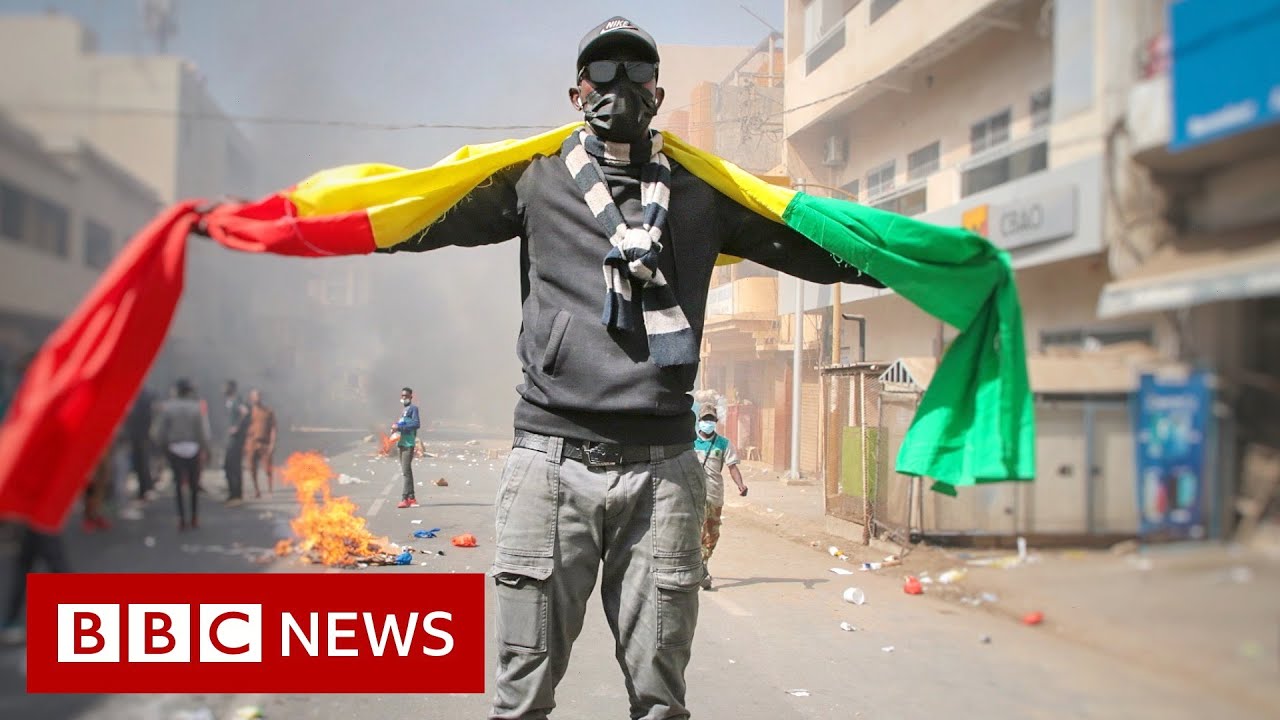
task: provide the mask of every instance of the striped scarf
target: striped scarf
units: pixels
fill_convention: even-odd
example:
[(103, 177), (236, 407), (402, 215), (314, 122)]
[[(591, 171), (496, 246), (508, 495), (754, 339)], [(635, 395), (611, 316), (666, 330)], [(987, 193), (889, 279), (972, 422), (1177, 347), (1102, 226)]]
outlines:
[[(561, 155), (592, 212), (596, 217), (613, 247), (603, 260), (606, 294), (602, 321), (608, 328), (629, 332), (643, 327), (647, 333), (651, 361), (661, 367), (697, 364), (698, 348), (692, 328), (658, 265), (662, 245), (660, 241), (668, 207), (671, 173), (669, 161), (663, 153), (662, 135), (653, 131), (646, 140), (632, 144), (605, 141), (583, 129), (570, 134), (562, 146)], [(642, 227), (629, 227), (613, 199), (600, 166), (601, 162), (613, 166), (643, 165), (641, 176)], [(638, 292), (640, 304), (633, 301)]]

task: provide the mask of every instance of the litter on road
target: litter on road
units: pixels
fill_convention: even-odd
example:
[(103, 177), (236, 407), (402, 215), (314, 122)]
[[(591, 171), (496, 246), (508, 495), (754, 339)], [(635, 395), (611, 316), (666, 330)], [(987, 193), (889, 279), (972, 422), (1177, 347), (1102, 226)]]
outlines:
[(810, 696), (810, 691), (803, 689), (793, 689), (787, 691), (787, 694), (798, 697), (806, 697)]
[(439, 528), (433, 528), (429, 530), (418, 530), (413, 533), (415, 538), (426, 539), (432, 539), (436, 538), (437, 534), (441, 529)]
[(422, 524), (423, 520), (421, 519), (413, 519), (415, 520), (411, 520), (411, 524)]
[(851, 575), (854, 573), (846, 568), (833, 567), (829, 571), (838, 575)]
[(888, 653), (892, 653), (896, 649), (895, 646), (885, 646), (881, 648), (882, 652)]
[(950, 584), (962, 581), (967, 576), (967, 571), (960, 569), (952, 569), (944, 572), (939, 576), (938, 581), (942, 584)]
[(850, 587), (845, 590), (843, 594), (843, 598), (846, 602), (857, 605), (863, 605), (866, 601), (865, 593), (861, 589), (854, 587)]
[(245, 706), (237, 709), (233, 717), (237, 720), (257, 720), (263, 718), (264, 714), (261, 708), (256, 706)]
[(459, 547), (477, 547), (477, 541), (474, 535), (468, 533), (452, 537), (452, 545)]
[(156, 543), (156, 539), (152, 536), (145, 537), (143, 542), (146, 547), (151, 548), (155, 547)]
[(1042, 623), (1044, 619), (1044, 614), (1039, 611), (1035, 611), (1027, 613), (1023, 616), (1022, 621), (1025, 625), (1032, 626), (1038, 625)]
[(923, 588), (920, 580), (912, 576), (908, 576), (904, 584), (903, 590), (906, 594), (913, 595), (919, 595), (923, 594)]
[(842, 631), (849, 632), (854, 632), (858, 630), (858, 628), (847, 622), (841, 622), (839, 627)]
[(445, 478), (441, 477), (433, 481), (433, 485), (440, 487), (447, 487), (449, 484)]

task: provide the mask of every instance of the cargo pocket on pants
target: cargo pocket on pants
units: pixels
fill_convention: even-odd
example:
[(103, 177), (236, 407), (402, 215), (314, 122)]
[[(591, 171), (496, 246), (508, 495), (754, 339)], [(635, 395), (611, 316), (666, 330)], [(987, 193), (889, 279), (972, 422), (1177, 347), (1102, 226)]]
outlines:
[(704, 572), (702, 562), (696, 564), (675, 568), (658, 568), (653, 571), (656, 588), (658, 649), (685, 647), (692, 643), (698, 614), (698, 588)]
[(500, 552), (491, 573), (494, 578), (497, 603), (496, 632), (498, 640), (505, 648), (515, 652), (530, 653), (546, 653), (549, 604), (549, 579), (553, 569), (553, 558), (512, 555)]

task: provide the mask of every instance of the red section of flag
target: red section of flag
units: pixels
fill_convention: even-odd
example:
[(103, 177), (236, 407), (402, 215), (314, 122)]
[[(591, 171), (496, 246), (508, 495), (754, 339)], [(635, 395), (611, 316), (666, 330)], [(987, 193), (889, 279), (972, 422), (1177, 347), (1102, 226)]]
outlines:
[[(182, 292), (186, 239), (201, 216), (194, 201), (172, 206), (134, 236), (75, 311), (55, 331), (34, 358), (0, 427), (0, 517), (19, 519), (45, 531), (57, 532), (138, 390), (161, 347)], [(376, 247), (366, 212), (298, 219), (294, 205), (280, 194), (255, 203), (221, 205), (203, 216), (208, 234), (223, 245), (242, 251), (313, 257), (370, 253)]]
[(198, 217), (191, 202), (172, 207), (140, 231), (106, 270), (88, 296), (45, 343), (29, 367), (0, 429), (0, 516), (14, 516), (46, 531), (57, 531), (140, 386), (163, 341), (182, 291), (186, 236)]
[(229, 204), (217, 207), (206, 216), (205, 221), (209, 235), (223, 245), (233, 249), (248, 252), (261, 252), (284, 255), (315, 257), (367, 254), (373, 252), (376, 247), (372, 229), (366, 211), (359, 211), (333, 215), (299, 218), (294, 205), (282, 195), (275, 195), (255, 203), (241, 205)]
[(478, 693), (485, 692), (484, 576), (480, 574), (361, 574), (31, 575), (29, 583), (27, 653), (27, 691), (33, 693)]

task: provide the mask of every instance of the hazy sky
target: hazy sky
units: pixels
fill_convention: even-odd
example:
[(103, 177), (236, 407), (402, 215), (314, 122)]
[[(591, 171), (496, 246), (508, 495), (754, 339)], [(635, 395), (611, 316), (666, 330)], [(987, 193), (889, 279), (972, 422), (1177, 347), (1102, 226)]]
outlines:
[[(577, 45), (585, 31), (613, 14), (623, 14), (651, 32), (661, 44), (753, 45), (766, 35), (767, 28), (740, 7), (745, 5), (780, 29), (783, 10), (782, 0), (658, 0), (606, 3), (590, 0), (363, 0), (177, 0), (178, 31), (168, 50), (193, 60), (206, 75), (212, 96), (232, 115), (257, 115), (398, 123), (558, 124), (575, 119), (564, 93), (571, 82)], [(530, 133), (518, 131), (310, 129), (243, 124), (252, 138), (292, 147), (261, 147), (266, 160), (278, 151), (309, 156), (317, 166), (372, 159), (410, 166), (432, 162), (461, 144)], [(52, 7), (80, 18), (97, 32), (102, 52), (147, 52), (154, 48), (143, 32), (139, 0), (0, 0), (0, 12), (40, 12)], [(263, 167), (259, 176), (270, 185), (292, 182), (297, 169)], [(289, 141), (300, 136), (304, 140), (325, 140), (320, 148)]]
[[(656, 0), (607, 4), (588, 0), (177, 0), (177, 30), (167, 52), (188, 58), (201, 69), (214, 100), (231, 116), (294, 118), (351, 122), (555, 126), (581, 118), (566, 101), (578, 43), (585, 32), (614, 14), (624, 15), (649, 31), (660, 43), (751, 46), (763, 39), (769, 29), (740, 7), (745, 4), (775, 27), (782, 27), (782, 0)], [(507, 243), (494, 247), (330, 262), (370, 263), (375, 300), (360, 319), (321, 316), (334, 358), (359, 354), (377, 366), (373, 396), (395, 407), (401, 384), (415, 386), (427, 414), (508, 423), (520, 372), (513, 349), (520, 323), (517, 245)], [(266, 193), (292, 184), (316, 170), (352, 162), (383, 162), (404, 166), (425, 166), (465, 144), (533, 134), (522, 130), (373, 129), (241, 122), (240, 126), (256, 146), (256, 193)], [(145, 35), (139, 0), (0, 0), (0, 12), (43, 12), (52, 7), (83, 20), (97, 34), (100, 53), (151, 53), (156, 45)], [(242, 262), (291, 274), (298, 261), (268, 262), (250, 257)], [(366, 340), (372, 324), (382, 349), (372, 350)], [(667, 77), (682, 68), (665, 66)], [(668, 110), (688, 102), (674, 99)]]

